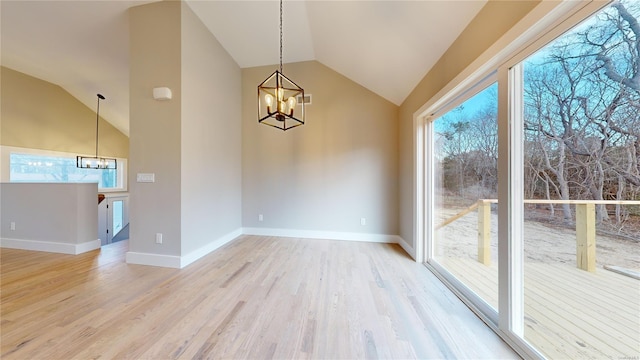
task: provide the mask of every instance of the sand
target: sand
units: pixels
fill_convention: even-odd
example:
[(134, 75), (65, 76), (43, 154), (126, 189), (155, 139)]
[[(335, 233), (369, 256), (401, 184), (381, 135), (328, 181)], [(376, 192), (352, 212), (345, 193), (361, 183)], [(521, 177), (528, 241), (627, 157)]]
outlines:
[[(576, 265), (576, 240), (575, 229), (569, 229), (530, 220), (525, 222), (524, 231), (524, 254), (526, 262), (535, 262)], [(441, 239), (436, 246), (436, 252), (441, 255), (477, 259), (477, 212), (473, 211), (443, 228), (437, 232), (437, 239)], [(608, 265), (618, 266), (635, 271), (640, 271), (640, 237), (632, 240), (597, 234), (596, 239), (596, 264), (598, 268)], [(491, 239), (492, 261), (497, 263), (497, 238), (498, 222), (497, 213), (492, 212)], [(436, 224), (458, 213), (462, 208), (450, 209), (440, 212), (436, 219)]]

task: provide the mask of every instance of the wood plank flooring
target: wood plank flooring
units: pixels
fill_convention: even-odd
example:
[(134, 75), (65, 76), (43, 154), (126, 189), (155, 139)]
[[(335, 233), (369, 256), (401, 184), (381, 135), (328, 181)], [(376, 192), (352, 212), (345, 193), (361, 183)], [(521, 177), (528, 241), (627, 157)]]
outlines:
[(129, 244), (125, 241), (108, 245), (99, 250), (75, 256), (0, 248), (0, 359), (165, 359), (169, 358), (287, 359), (464, 358), (518, 358), (516, 354), (434, 277), (423, 265), (414, 263), (398, 245), (355, 242), (248, 236), (243, 236), (182, 270), (126, 264), (123, 258)]

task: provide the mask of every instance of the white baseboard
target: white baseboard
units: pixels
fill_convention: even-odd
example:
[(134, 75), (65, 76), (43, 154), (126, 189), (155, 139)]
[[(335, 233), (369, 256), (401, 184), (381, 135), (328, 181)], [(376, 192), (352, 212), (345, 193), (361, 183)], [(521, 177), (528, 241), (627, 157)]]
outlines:
[(398, 243), (412, 259), (416, 260), (416, 256), (415, 249), (407, 242), (402, 237), (398, 236), (399, 240)]
[(20, 239), (0, 238), (0, 247), (6, 248), (35, 251), (39, 251), (57, 253), (76, 255), (97, 249), (99, 249), (101, 245), (100, 239), (93, 240), (78, 244), (32, 240)]
[(130, 251), (126, 253), (126, 262), (130, 264), (135, 264), (174, 268), (180, 269), (185, 267), (215, 250), (230, 242), (242, 234), (242, 229), (240, 228), (227, 234), (192, 252), (184, 256), (167, 255), (135, 252)]
[(101, 247), (101, 239), (98, 239), (75, 245), (76, 249), (75, 255), (102, 248)]
[(354, 241), (373, 242), (382, 243), (399, 243), (401, 239), (398, 235), (377, 234), (342, 232), (303, 230), (282, 229), (270, 228), (243, 228), (243, 234), (248, 235), (273, 236), (282, 237), (289, 237), (313, 239), (320, 239), (335, 240)]
[(125, 256), (126, 260), (126, 263), (131, 264), (145, 265), (162, 267), (175, 268), (180, 268), (181, 260), (180, 256), (171, 255), (167, 255), (148, 253), (144, 253), (128, 251)]
[(181, 257), (180, 267), (183, 268), (221, 247), (235, 239), (243, 234), (242, 228), (239, 228), (234, 231), (190, 253), (186, 255)]
[[(339, 232), (304, 230), (279, 229), (267, 228), (239, 228), (184, 256), (167, 255), (127, 251), (126, 256), (126, 262), (130, 264), (137, 264), (181, 269), (230, 242), (242, 235), (252, 235), (334, 240), (371, 242), (380, 243), (398, 243), (409, 255), (415, 259), (414, 249), (403, 239), (397, 235)], [(1, 238), (0, 247), (27, 250), (71, 254), (79, 254), (100, 248), (101, 244), (100, 239), (78, 244), (74, 244), (16, 239)]]

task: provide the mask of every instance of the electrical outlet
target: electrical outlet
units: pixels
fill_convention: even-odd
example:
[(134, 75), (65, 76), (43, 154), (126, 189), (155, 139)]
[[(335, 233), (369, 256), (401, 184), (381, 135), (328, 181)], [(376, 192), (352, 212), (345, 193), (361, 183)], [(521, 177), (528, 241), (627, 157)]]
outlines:
[(162, 233), (156, 233), (156, 243), (158, 244), (162, 244)]
[(366, 224), (366, 218), (362, 217), (360, 222), (362, 226), (365, 226)]
[(15, 222), (11, 221), (13, 222), (10, 222), (10, 230), (15, 231)]
[(258, 219), (261, 223), (263, 220), (263, 214), (259, 214)]

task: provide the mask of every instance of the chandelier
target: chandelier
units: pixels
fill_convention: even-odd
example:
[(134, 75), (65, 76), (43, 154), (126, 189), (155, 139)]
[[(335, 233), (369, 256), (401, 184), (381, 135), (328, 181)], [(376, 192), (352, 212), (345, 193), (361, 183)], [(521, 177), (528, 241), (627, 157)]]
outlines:
[(98, 135), (99, 117), (99, 110), (100, 100), (105, 100), (104, 96), (100, 94), (97, 94), (98, 99), (97, 101), (96, 126), (95, 157), (77, 156), (77, 168), (96, 169), (117, 169), (117, 160), (114, 158), (106, 158), (98, 156), (98, 143), (99, 139)]
[[(280, 68), (273, 73), (258, 86), (258, 122), (270, 126), (283, 130), (287, 130), (304, 124), (304, 90), (284, 75), (282, 71), (283, 33), (282, 28), (283, 10), (282, 0), (280, 0)], [(301, 102), (298, 104), (298, 98)], [(299, 104), (299, 110), (296, 108)]]

